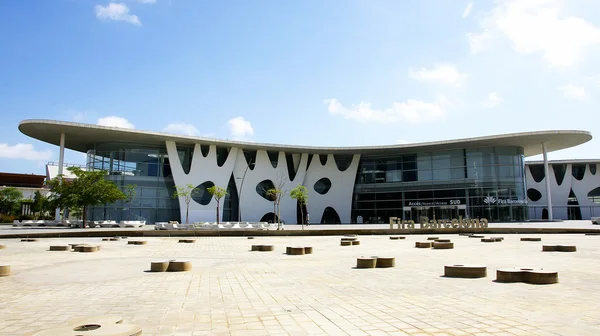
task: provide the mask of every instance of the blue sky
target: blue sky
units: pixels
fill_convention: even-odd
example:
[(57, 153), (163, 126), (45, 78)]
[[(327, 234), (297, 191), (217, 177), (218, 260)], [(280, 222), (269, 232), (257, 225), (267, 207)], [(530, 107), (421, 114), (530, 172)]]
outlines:
[[(583, 129), (600, 138), (600, 114), (597, 103), (600, 90), (600, 31), (599, 2), (591, 0), (466, 1), (458, 0), (380, 1), (376, 0), (234, 1), (148, 0), (43, 0), (34, 1), (0, 1), (0, 121), (3, 126), (0, 138), (0, 171), (44, 174), (44, 163), (58, 160), (58, 148), (22, 135), (17, 129), (20, 119), (40, 118), (101, 124), (147, 130), (262, 142), (314, 145), (370, 145), (441, 140), (513, 132), (554, 129)], [(600, 140), (595, 139), (582, 146), (550, 154), (550, 159), (599, 158)], [(85, 163), (83, 154), (68, 151), (66, 162)]]

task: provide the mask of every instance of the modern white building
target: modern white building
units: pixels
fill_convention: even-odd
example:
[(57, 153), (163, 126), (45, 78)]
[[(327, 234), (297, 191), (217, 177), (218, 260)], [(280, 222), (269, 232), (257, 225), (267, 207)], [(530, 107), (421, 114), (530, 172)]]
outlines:
[(550, 186), (550, 195), (554, 219), (577, 220), (600, 216), (600, 171), (598, 171), (600, 160), (562, 160), (558, 161), (549, 161), (549, 174), (545, 173), (543, 161), (534, 161), (526, 162), (526, 180), (529, 211), (529, 219), (548, 219), (548, 195), (546, 187), (547, 182)]
[[(136, 196), (132, 204), (115, 203), (91, 208), (88, 217), (92, 220), (123, 220), (132, 213), (131, 219), (153, 222), (185, 219), (186, 205), (184, 199), (172, 199), (175, 186), (193, 186), (195, 192), (190, 208), (190, 222), (214, 221), (216, 212), (216, 202), (206, 190), (213, 185), (225, 188), (229, 194), (222, 201), (221, 218), (226, 221), (266, 221), (274, 219), (273, 203), (264, 192), (276, 185), (287, 192), (296, 186), (303, 185), (308, 189), (309, 199), (304, 214), (308, 212), (312, 223), (385, 223), (392, 217), (417, 220), (423, 216), (439, 219), (463, 218), (487, 218), (491, 221), (522, 221), (528, 219), (525, 166), (525, 157), (537, 155), (575, 146), (591, 140), (591, 133), (584, 131), (564, 130), (515, 133), (454, 140), (386, 146), (334, 147), (296, 146), (221, 140), (48, 120), (23, 120), (19, 126), (21, 132), (36, 139), (60, 146), (59, 173), (64, 171), (63, 157), (64, 147), (87, 154), (87, 170), (106, 170), (108, 178), (124, 189), (127, 184), (136, 185)], [(294, 200), (286, 196), (281, 200), (280, 216), (287, 224), (301, 221), (300, 209)]]

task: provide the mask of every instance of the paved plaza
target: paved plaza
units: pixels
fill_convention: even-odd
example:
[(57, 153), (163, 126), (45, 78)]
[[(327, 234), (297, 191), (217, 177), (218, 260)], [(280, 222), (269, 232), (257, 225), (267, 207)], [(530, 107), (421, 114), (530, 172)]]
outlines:
[[(491, 335), (600, 335), (600, 266), (600, 235), (506, 235), (503, 242), (489, 243), (459, 235), (435, 235), (441, 238), (450, 238), (456, 244), (453, 250), (415, 249), (415, 242), (426, 240), (426, 235), (410, 235), (404, 240), (391, 240), (386, 236), (360, 236), (361, 246), (339, 246), (341, 236), (297, 237), (258, 237), (253, 240), (242, 237), (215, 237), (197, 238), (194, 244), (181, 244), (177, 238), (145, 238), (147, 245), (128, 245), (126, 240), (105, 242), (98, 238), (41, 239), (37, 242), (22, 242), (18, 239), (0, 239), (7, 249), (0, 250), (0, 264), (11, 264), (12, 276), (0, 277), (0, 335), (22, 335), (44, 329), (61, 326), (75, 317), (104, 314), (119, 314), (129, 323), (141, 325), (144, 335)], [(560, 283), (551, 285), (507, 284), (494, 282), (496, 269), (517, 266), (539, 267), (558, 270)], [(445, 264), (485, 264), (488, 268), (488, 278), (462, 279), (442, 277)], [(150, 262), (162, 259), (187, 259), (193, 263), (193, 271), (176, 273), (149, 273)], [(395, 256), (396, 268), (355, 269), (357, 256)], [(69, 243), (85, 243), (103, 246), (96, 253), (50, 252), (48, 246)], [(542, 244), (577, 245), (575, 253), (541, 252)], [(312, 246), (315, 254), (300, 256), (284, 255), (286, 246)], [(275, 252), (249, 252), (251, 244), (273, 244)], [(543, 242), (521, 242), (520, 237), (542, 236)]]

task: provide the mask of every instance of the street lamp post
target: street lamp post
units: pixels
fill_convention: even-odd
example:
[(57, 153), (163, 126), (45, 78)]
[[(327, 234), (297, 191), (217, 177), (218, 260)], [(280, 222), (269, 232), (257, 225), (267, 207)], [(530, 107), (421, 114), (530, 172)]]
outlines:
[(242, 209), (241, 202), (241, 198), (243, 187), (244, 182), (246, 174), (248, 170), (251, 166), (254, 166), (253, 160), (250, 160), (241, 179), (240, 189), (238, 195), (238, 222), (241, 222), (241, 207)]

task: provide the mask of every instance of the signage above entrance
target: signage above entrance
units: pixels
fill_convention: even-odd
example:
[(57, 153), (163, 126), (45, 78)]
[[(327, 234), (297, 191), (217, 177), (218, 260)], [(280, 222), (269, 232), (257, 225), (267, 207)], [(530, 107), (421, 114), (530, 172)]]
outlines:
[(459, 199), (452, 199), (454, 200), (449, 200), (429, 201), (409, 201), (407, 205), (410, 206), (419, 206), (417, 207), (424, 206), (433, 206), (454, 205), (459, 205), (463, 202)]
[(488, 228), (488, 220), (484, 218), (480, 219), (463, 219), (463, 218), (448, 220), (431, 220), (427, 217), (421, 217), (420, 222), (416, 223), (412, 220), (402, 220), (396, 217), (390, 217), (390, 229), (393, 229), (394, 224), (398, 224), (398, 229), (415, 229), (415, 224), (419, 225), (421, 229), (441, 229), (446, 228), (450, 229), (452, 228), (456, 229), (461, 228)]

